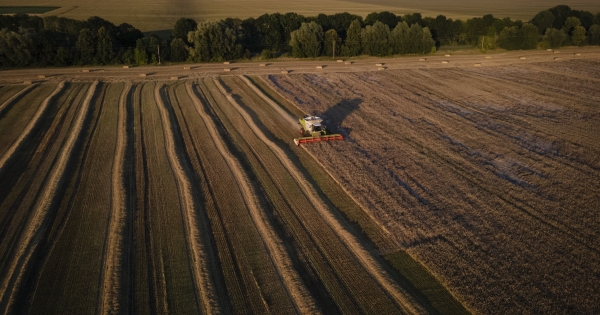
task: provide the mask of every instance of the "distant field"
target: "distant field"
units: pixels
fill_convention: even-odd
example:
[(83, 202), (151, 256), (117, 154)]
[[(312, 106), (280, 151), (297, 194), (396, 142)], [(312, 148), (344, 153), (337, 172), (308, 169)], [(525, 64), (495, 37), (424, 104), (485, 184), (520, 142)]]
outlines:
[(62, 7), (58, 11), (47, 13), (78, 19), (86, 19), (92, 16), (99, 16), (117, 24), (125, 22), (133, 25), (143, 31), (153, 31), (171, 29), (176, 20), (181, 17), (189, 17), (197, 20), (218, 19), (229, 17), (240, 18), (257, 17), (265, 13), (279, 13), (294, 12), (308, 16), (322, 13), (329, 14), (347, 12), (364, 16), (372, 12), (389, 11), (398, 14), (403, 14), (419, 12), (424, 16), (436, 16), (441, 13), (448, 17), (465, 19), (490, 13), (498, 17), (510, 17), (514, 19), (530, 20), (537, 12), (559, 4), (567, 4), (574, 9), (600, 12), (600, 2), (592, 0), (570, 1), (562, 1), (558, 0), (529, 2), (512, 0), (502, 2), (487, 0), (483, 1), (465, 0), (450, 2), (438, 0), (426, 2), (415, 0), (398, 1), (392, 0), (353, 0), (345, 1), (333, 0), (329, 1), (307, 0), (294, 1), (290, 0), (259, 0), (250, 2), (243, 0), (200, 0), (196, 1), (182, 0), (159, 0), (150, 2), (135, 0), (123, 1), (113, 0), (99, 1), (85, 0), (80, 1), (72, 0), (6, 0), (4, 4), (8, 6), (34, 6), (38, 5)]
[(0, 14), (16, 14), (20, 13), (31, 14), (43, 14), (57, 9), (61, 7), (55, 6), (0, 6)]

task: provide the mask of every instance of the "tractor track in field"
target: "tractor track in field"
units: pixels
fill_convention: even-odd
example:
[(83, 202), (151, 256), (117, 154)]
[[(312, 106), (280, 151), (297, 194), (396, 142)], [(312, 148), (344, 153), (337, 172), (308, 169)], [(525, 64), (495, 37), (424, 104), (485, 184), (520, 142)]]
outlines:
[[(46, 215), (55, 199), (58, 186), (62, 185), (62, 181), (67, 164), (72, 154), (72, 150), (81, 133), (85, 119), (89, 113), (90, 104), (95, 93), (98, 82), (96, 80), (90, 87), (82, 106), (80, 109), (70, 134), (59, 154), (47, 181), (35, 204), (32, 216), (26, 224), (17, 246), (15, 254), (10, 260), (9, 267), (6, 278), (0, 283), (0, 294), (1, 304), (5, 307), (5, 311), (10, 309), (14, 296), (15, 288), (19, 287), (21, 280), (23, 270), (28, 263), (40, 240), (46, 230), (44, 226)], [(37, 121), (47, 106), (51, 98), (49, 97), (42, 108), (36, 114), (35, 121)], [(62, 82), (57, 89), (59, 92), (65, 86)], [(26, 130), (27, 135), (34, 124), (30, 124)], [(5, 160), (0, 163), (0, 166), (4, 163)], [(51, 96), (57, 95), (54, 92)]]
[[(11, 163), (11, 168), (15, 166), (17, 174), (14, 185), (19, 188), (16, 196), (12, 194), (3, 195), (1, 204), (3, 208), (3, 224), (0, 230), (0, 237), (3, 241), (0, 247), (0, 251), (3, 256), (12, 251), (19, 236), (24, 229), (23, 225), (29, 212), (35, 202), (36, 194), (40, 191), (44, 181), (61, 146), (67, 132), (68, 125), (72, 123), (76, 112), (76, 103), (81, 102), (79, 95), (81, 89), (77, 88), (72, 91), (67, 90), (64, 96), (70, 98), (75, 95), (72, 101), (63, 106), (57, 106), (56, 111), (52, 116), (53, 120), (47, 124), (46, 130), (40, 130), (37, 135), (41, 140), (30, 150), (35, 150), (32, 154), (33, 156), (16, 166)], [(4, 259), (0, 265), (5, 269), (8, 259)], [(27, 165), (31, 165), (32, 169), (23, 170)], [(33, 174), (43, 174), (38, 177)]]
[(34, 115), (21, 134), (8, 149), (0, 159), (0, 170), (3, 168), (7, 161), (17, 149), (21, 144), (26, 137), (30, 134), (33, 129), (38, 123), (40, 119), (50, 103), (55, 97), (59, 93), (63, 90), (65, 86), (65, 82), (63, 80), (52, 93), (52, 94), (45, 99)]
[(112, 169), (111, 209), (105, 253), (102, 284), (100, 296), (100, 308), (99, 312), (102, 314), (115, 314), (119, 313), (121, 309), (120, 300), (123, 295), (120, 278), (124, 250), (122, 247), (125, 235), (126, 206), (126, 189), (124, 181), (124, 172), (125, 154), (127, 142), (127, 134), (126, 136), (127, 123), (126, 102), (132, 87), (131, 83), (127, 82), (121, 94), (118, 105), (117, 139), (114, 159)]
[(26, 87), (19, 91), (4, 102), (0, 105), (0, 117), (2, 117), (4, 113), (4, 111), (9, 109), (23, 96), (38, 86), (38, 84), (33, 84)]
[[(142, 109), (142, 97), (143, 83), (136, 86), (133, 99), (134, 117), (137, 112), (138, 119), (134, 123), (134, 130), (139, 130), (139, 136), (135, 140), (135, 155), (136, 197), (141, 200), (136, 201), (136, 208), (140, 208), (140, 229), (139, 234), (143, 235), (143, 245), (134, 249), (134, 259), (145, 260), (146, 268), (141, 268), (134, 263), (138, 271), (146, 274), (138, 278), (134, 276), (138, 283), (142, 283), (142, 279), (147, 280), (148, 303), (147, 307), (150, 314), (158, 314), (158, 305), (157, 301), (158, 297), (155, 270), (155, 260), (152, 254), (153, 250), (154, 238), (151, 233), (152, 229), (152, 223), (150, 218), (149, 195), (149, 182), (148, 157), (146, 143), (145, 128), (143, 128), (144, 116)], [(146, 300), (140, 293), (138, 299), (142, 301)], [(141, 254), (136, 254), (136, 249), (143, 253), (143, 259)], [(137, 288), (134, 288), (134, 292), (137, 292)]]
[[(233, 97), (226, 97), (231, 105), (236, 109), (259, 139), (268, 146), (299, 186), (311, 204), (332, 229), (335, 233), (343, 242), (348, 249), (371, 276), (393, 299), (405, 311), (411, 313), (419, 313), (424, 312), (411, 301), (407, 293), (402, 290), (393, 282), (388, 274), (373, 259), (368, 251), (362, 247), (354, 235), (347, 231), (338, 220), (331, 212), (315, 190), (311, 185), (301, 174), (301, 173), (281, 148), (276, 144), (265, 136), (253, 121), (249, 114), (242, 108)], [(229, 95), (219, 80), (214, 80), (215, 84), (223, 95)]]
[(250, 182), (242, 168), (242, 167), (227, 148), (220, 135), (216, 132), (217, 128), (213, 121), (203, 109), (199, 99), (193, 93), (191, 84), (187, 83), (186, 87), (188, 94), (194, 103), (196, 110), (207, 126), (210, 135), (221, 156), (226, 162), (236, 179), (238, 188), (242, 193), (247, 207), (252, 219), (260, 234), (264, 243), (268, 249), (271, 260), (284, 284), (289, 296), (294, 302), (297, 312), (301, 314), (316, 313), (316, 307), (310, 294), (304, 286), (297, 272), (293, 269), (291, 261), (287, 254), (285, 249), (276, 235), (273, 228), (259, 207), (258, 193), (248, 183)]
[[(192, 165), (198, 177), (199, 188), (204, 197), (204, 205), (207, 217), (204, 222), (206, 230), (212, 230), (212, 235), (216, 249), (214, 255), (219, 257), (220, 262), (215, 263), (220, 265), (221, 271), (214, 272), (222, 279), (219, 289), (223, 297), (228, 296), (228, 301), (223, 301), (221, 305), (224, 314), (249, 308), (248, 312), (257, 309), (244, 298), (251, 293), (244, 292), (243, 283), (239, 284), (243, 272), (240, 267), (235, 246), (236, 238), (232, 236), (225, 218), (227, 205), (222, 205), (223, 193), (219, 188), (218, 182), (213, 178), (219, 176), (224, 170), (213, 165), (210, 155), (217, 150), (210, 147), (209, 142), (204, 143), (204, 139), (198, 139), (198, 134), (206, 133), (206, 126), (201, 123), (194, 124), (192, 112), (198, 115), (192, 98), (188, 98), (192, 102), (185, 106), (181, 103), (181, 98), (178, 97), (178, 108), (181, 113), (181, 123), (187, 134), (184, 138), (188, 148), (188, 154), (192, 160)], [(187, 115), (183, 114), (185, 108)]]
[(160, 90), (162, 86), (156, 85), (154, 95), (160, 113), (163, 126), (167, 152), (172, 171), (176, 177), (179, 195), (184, 212), (184, 223), (187, 230), (186, 237), (187, 237), (188, 249), (192, 255), (192, 270), (201, 302), (202, 312), (208, 314), (212, 314), (219, 313), (217, 301), (214, 286), (209, 278), (207, 260), (204, 246), (201, 240), (201, 234), (198, 228), (198, 223), (196, 217), (196, 210), (195, 199), (191, 189), (191, 183), (177, 154), (176, 149), (175, 139), (169, 114), (163, 100)]

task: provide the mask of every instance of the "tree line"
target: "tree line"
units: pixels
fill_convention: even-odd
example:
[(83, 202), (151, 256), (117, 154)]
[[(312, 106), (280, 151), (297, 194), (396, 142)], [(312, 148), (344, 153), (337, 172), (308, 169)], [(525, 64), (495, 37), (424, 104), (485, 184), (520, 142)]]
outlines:
[(154, 35), (144, 36), (141, 31), (126, 23), (117, 26), (99, 17), (92, 17), (85, 21), (80, 21), (56, 16), (42, 17), (21, 14), (10, 16), (0, 16), (0, 68), (35, 66), (102, 65), (107, 64), (157, 64), (161, 62), (202, 62), (232, 60), (252, 57), (258, 55), (264, 60), (284, 55), (300, 58), (326, 56), (355, 56), (359, 55), (384, 56), (399, 54), (427, 54), (442, 46), (468, 45), (486, 50), (498, 48), (509, 49), (555, 48), (565, 45), (600, 45), (600, 13), (595, 14), (585, 11), (573, 10), (565, 5), (560, 5), (538, 13), (529, 21), (496, 18), (490, 14), (465, 20), (447, 18), (442, 14), (434, 18), (424, 17), (417, 13), (400, 16), (389, 12), (375, 12), (364, 17), (348, 13), (307, 17), (294, 13), (265, 14), (257, 18), (239, 19), (229, 18), (217, 21), (206, 21), (199, 23), (191, 19), (181, 18), (175, 23), (170, 39), (164, 39)]

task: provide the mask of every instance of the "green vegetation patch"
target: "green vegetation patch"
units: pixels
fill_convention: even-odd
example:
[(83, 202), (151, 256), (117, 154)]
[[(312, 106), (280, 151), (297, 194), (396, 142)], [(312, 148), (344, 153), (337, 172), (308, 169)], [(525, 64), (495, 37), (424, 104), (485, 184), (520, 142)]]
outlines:
[(423, 265), (414, 259), (405, 251), (401, 250), (390, 254), (384, 255), (385, 260), (396, 270), (400, 273), (400, 277), (405, 279), (414, 289), (422, 295), (421, 297), (429, 303), (432, 308), (441, 314), (471, 314), (442, 284), (439, 280), (434, 277)]
[(56, 6), (0, 6), (0, 14), (42, 14), (61, 8)]

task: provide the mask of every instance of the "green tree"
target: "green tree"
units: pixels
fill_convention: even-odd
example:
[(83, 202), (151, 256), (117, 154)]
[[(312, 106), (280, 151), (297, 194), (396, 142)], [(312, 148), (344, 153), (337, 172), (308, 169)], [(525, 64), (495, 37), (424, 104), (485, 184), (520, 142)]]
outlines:
[(227, 26), (221, 21), (207, 21), (199, 24), (197, 30), (192, 32), (188, 33), (188, 41), (195, 46), (190, 51), (190, 58), (194, 61), (220, 61), (240, 58), (242, 51), (242, 47), (237, 42), (236, 32)]
[(589, 41), (591, 45), (600, 45), (600, 25), (596, 24), (595, 24), (591, 26), (588, 33), (589, 37)]
[(396, 26), (390, 33), (388, 41), (392, 54), (405, 54), (409, 53), (409, 44), (408, 46), (409, 38), (409, 33), (408, 35), (409, 28), (408, 23), (404, 21), (397, 24)]
[(514, 50), (518, 49), (517, 37), (519, 32), (519, 31), (518, 27), (514, 26), (510, 27), (505, 27), (500, 33), (498, 39), (498, 46), (504, 49), (510, 50)]
[(386, 11), (385, 11), (377, 13), (377, 12), (370, 13), (365, 19), (364, 22), (367, 25), (374, 25), (377, 21), (381, 22), (386, 25), (390, 28), (395, 27), (402, 19), (397, 16), (393, 13)]
[(403, 16), (402, 20), (407, 22), (410, 25), (417, 24), (421, 25), (423, 21), (422, 16), (420, 13), (414, 13), (412, 14), (407, 14)]
[(69, 63), (69, 55), (68, 50), (64, 47), (58, 47), (56, 51), (54, 64), (57, 66), (62, 67), (67, 66)]
[(302, 23), (301, 27), (297, 30), (292, 32), (291, 35), (290, 45), (292, 48), (292, 55), (295, 57), (309, 57), (313, 58), (320, 55), (323, 39), (323, 31), (321, 26), (313, 21), (309, 23)]
[(33, 60), (31, 50), (33, 47), (33, 38), (27, 33), (21, 34), (11, 31), (7, 28), (0, 30), (0, 66), (4, 68), (13, 67), (22, 67), (31, 64)]
[(561, 29), (565, 23), (566, 19), (570, 16), (571, 16), (571, 11), (572, 11), (570, 7), (566, 5), (559, 5), (557, 6), (549, 9), (549, 11), (553, 14), (555, 18), (552, 27), (556, 29)]
[(341, 45), (341, 39), (338, 35), (337, 31), (335, 29), (331, 29), (327, 31), (326, 31), (324, 35), (324, 44), (323, 55), (328, 56), (333, 56), (335, 50), (335, 55), (338, 56), (340, 55)]
[(430, 30), (427, 26), (422, 29), (422, 35), (420, 45), (419, 53), (426, 54), (431, 52), (435, 52), (435, 42), (433, 38)]
[(79, 61), (80, 64), (90, 64), (95, 63), (96, 47), (97, 47), (96, 40), (96, 33), (89, 29), (85, 28), (80, 31), (76, 44), (76, 47), (78, 51), (80, 56)]
[(537, 26), (527, 23), (525, 23), (519, 30), (520, 45), (520, 49), (535, 49), (537, 46), (539, 36)]
[(576, 17), (572, 17), (572, 16), (567, 18), (564, 25), (562, 29), (566, 34), (571, 36), (573, 31), (576, 27), (580, 26), (581, 24), (580, 20)]
[(130, 47), (122, 53), (121, 58), (120, 58), (122, 63), (127, 64), (131, 64), (136, 63), (136, 61), (134, 49), (133, 49)]
[(172, 37), (175, 39), (180, 39), (184, 41), (186, 45), (191, 45), (188, 41), (188, 33), (196, 30), (198, 24), (195, 20), (183, 17), (177, 20), (172, 31)]
[(574, 45), (580, 46), (584, 46), (586, 42), (586, 31), (584, 27), (582, 26), (579, 26), (575, 27), (572, 33), (572, 37), (571, 40)]
[(559, 30), (554, 28), (550, 28), (546, 30), (543, 40), (548, 47), (555, 48), (561, 47), (565, 40), (566, 40), (567, 36), (563, 30)]
[(381, 22), (377, 21), (372, 26), (368, 25), (362, 30), (361, 35), (361, 44), (363, 48), (363, 52), (369, 55), (374, 56), (385, 56), (390, 54), (388, 42), (390, 31), (389, 27)]
[(358, 56), (361, 52), (361, 30), (362, 30), (360, 22), (357, 18), (351, 22), (346, 33), (347, 33), (345, 44), (342, 48), (343, 55), (348, 56)]
[(144, 65), (148, 64), (149, 59), (145, 44), (144, 43), (143, 39), (138, 39), (136, 42), (136, 46), (134, 54), (135, 56), (135, 60), (136, 64), (140, 65)]
[(171, 41), (170, 45), (171, 51), (171, 60), (175, 62), (181, 62), (187, 60), (187, 59), (189, 55), (187, 47), (183, 39), (179, 38), (176, 38)]
[(98, 61), (102, 64), (106, 64), (111, 63), (114, 56), (113, 44), (113, 40), (108, 32), (103, 25), (97, 32), (97, 57)]
[(538, 29), (539, 34), (543, 35), (545, 30), (549, 28), (551, 28), (555, 18), (553, 14), (548, 10), (547, 10), (539, 12), (533, 19), (532, 22)]

